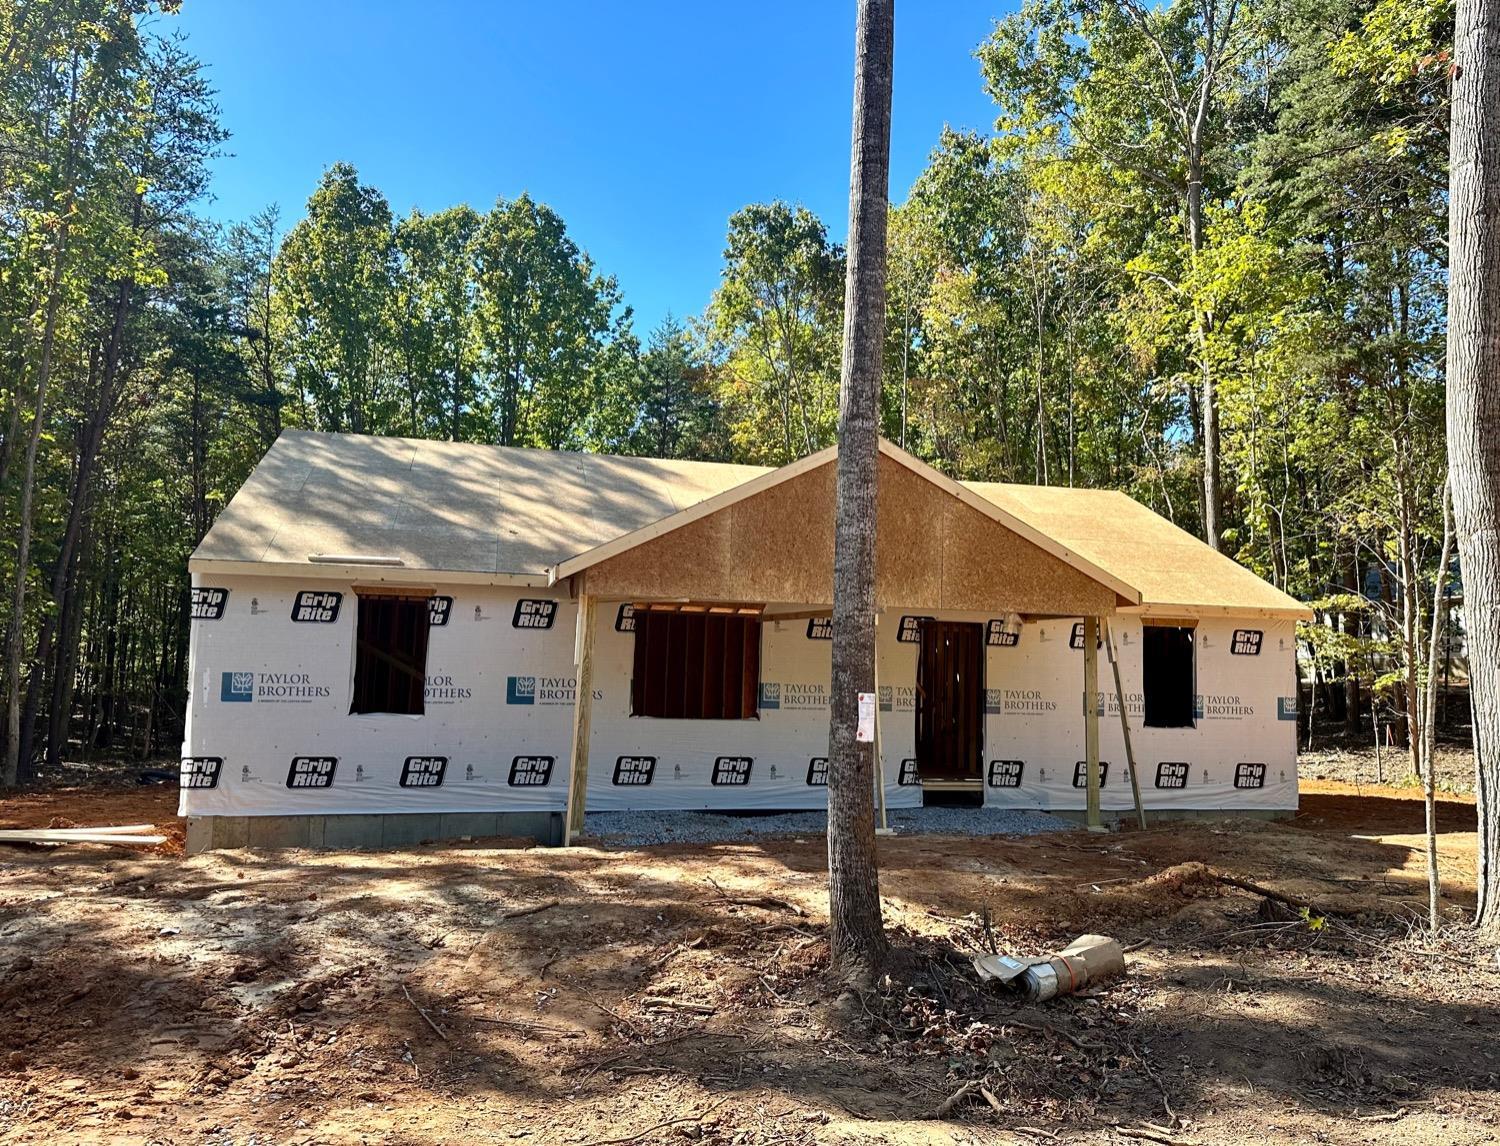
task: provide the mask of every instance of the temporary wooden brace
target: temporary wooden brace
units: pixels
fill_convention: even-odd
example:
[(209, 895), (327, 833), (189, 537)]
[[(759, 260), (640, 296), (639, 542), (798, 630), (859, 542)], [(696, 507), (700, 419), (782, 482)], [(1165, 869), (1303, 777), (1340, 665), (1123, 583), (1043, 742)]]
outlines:
[(1083, 695), (1085, 722), (1086, 822), (1090, 831), (1102, 831), (1100, 808), (1098, 691), (1097, 649), (1099, 634), (1099, 617), (1086, 616), (1083, 623), (1084, 667)]
[(577, 665), (570, 778), (564, 837), (564, 846), (571, 845), (574, 837), (583, 833), (585, 822), (590, 735), (595, 617), (595, 598), (584, 591), (578, 598), (578, 629), (575, 652)]
[(1113, 645), (1111, 627), (1106, 619), (1103, 630), (1106, 653), (1112, 668), (1127, 763), (1138, 825), (1142, 830), (1147, 826), (1137, 773), (1118, 659)]

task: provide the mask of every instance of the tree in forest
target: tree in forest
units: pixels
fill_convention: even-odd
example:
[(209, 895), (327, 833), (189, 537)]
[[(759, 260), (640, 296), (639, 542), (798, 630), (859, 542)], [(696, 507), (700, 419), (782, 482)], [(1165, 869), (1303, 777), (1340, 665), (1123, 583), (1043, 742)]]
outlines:
[(283, 428), (282, 409), (286, 401), (282, 377), (282, 354), (288, 340), (283, 302), (273, 292), (272, 274), (280, 239), (280, 209), (273, 205), (229, 229), (222, 259), (229, 318), (242, 337), (257, 385), (254, 395), (249, 398), (265, 446), (272, 444)]
[[(79, 597), (78, 578), (102, 449), (133, 367), (134, 318), (142, 309), (142, 293), (163, 281), (161, 246), (186, 207), (206, 186), (205, 163), (223, 137), (198, 65), (171, 36), (142, 36), (139, 26), (150, 4), (44, 5), (10, 28), (5, 57), (6, 95), (0, 98), (0, 133), (10, 165), (5, 185), (0, 263), (9, 289), (0, 303), (0, 352), (12, 367), (0, 453), (0, 487), (19, 460), (13, 583), (4, 654), (5, 741), (0, 783), (14, 784), (29, 772), (34, 727), (44, 694), (63, 694), (72, 651), (70, 640)], [(65, 426), (74, 448), (66, 479), (59, 473), (55, 430)], [(51, 567), (40, 568), (31, 541), (41, 525), (56, 548), (40, 555)], [(66, 510), (36, 498), (54, 492), (62, 478)], [(34, 579), (47, 589), (40, 615), (32, 608)], [(25, 657), (28, 629), (36, 631), (35, 655)], [(22, 676), (29, 676), (23, 709)]]
[(414, 437), (441, 436), (453, 441), (482, 439), (488, 435), (488, 413), (478, 388), (479, 351), (477, 321), (478, 289), (474, 268), (474, 249), (483, 218), (466, 205), (430, 215), (415, 211), (398, 223), (394, 238), (399, 260), (391, 300), (391, 356), (403, 396), (405, 432)]
[(824, 224), (808, 209), (779, 202), (749, 205), (731, 216), (721, 280), (709, 308), (709, 324), (721, 353), (714, 367), (716, 390), (729, 418), (737, 452), (747, 460), (785, 464), (832, 442), (836, 417), (839, 287), (843, 271), (843, 252), (828, 240)]
[(635, 452), (665, 458), (719, 459), (727, 449), (717, 407), (709, 393), (706, 372), (690, 329), (669, 312), (651, 333), (640, 363), (642, 387), (640, 398), (640, 422)]
[[(1182, 223), (1181, 274), (1190, 271), (1207, 237), (1205, 207), (1215, 190), (1214, 149), (1225, 141), (1224, 125), (1238, 72), (1253, 65), (1252, 50), (1263, 38), (1270, 7), (1251, 0), (1189, 0), (1160, 8), (1134, 0), (1029, 0), (1020, 11), (998, 24), (994, 36), (978, 50), (987, 85), (1002, 109), (999, 127), (1022, 148), (1054, 148), (1061, 142), (1089, 161), (1110, 168), (1136, 192), (1168, 196), (1178, 206)], [(1191, 397), (1193, 424), (1201, 446), (1203, 535), (1212, 548), (1219, 549), (1223, 512), (1216, 379), (1204, 342), (1221, 316), (1203, 310), (1195, 313), (1190, 353), (1198, 383)]]
[(590, 406), (596, 361), (616, 325), (621, 301), (615, 280), (597, 273), (589, 256), (569, 237), (562, 218), (524, 193), (515, 200), (500, 200), (483, 219), (474, 241), (477, 279), (478, 351), (490, 390), (493, 440), (503, 445), (529, 445), (555, 449), (581, 445)]
[(379, 191), (361, 183), (354, 167), (339, 162), (328, 169), (307, 204), (307, 216), (289, 231), (276, 260), (274, 288), (283, 301), (293, 333), (291, 364), (302, 422), (317, 429), (361, 433), (377, 432), (389, 426), (394, 398), (383, 363), (396, 265), (393, 218), (388, 203)]
[(873, 784), (883, 782), (875, 766), (873, 744), (857, 740), (859, 694), (875, 692), (875, 599), (877, 478), (886, 299), (886, 254), (895, 0), (860, 0), (858, 11), (844, 335), (840, 387), (834, 570), (828, 802), (828, 835), (831, 957), (835, 971), (853, 983), (871, 979), (886, 951), (876, 866)]
[(1466, 630), (1470, 656), (1478, 822), (1478, 924), (1488, 928), (1500, 923), (1500, 384), (1500, 152), (1500, 0), (1458, 0), (1452, 79), (1447, 386), (1447, 426), (1453, 508), (1464, 582)]

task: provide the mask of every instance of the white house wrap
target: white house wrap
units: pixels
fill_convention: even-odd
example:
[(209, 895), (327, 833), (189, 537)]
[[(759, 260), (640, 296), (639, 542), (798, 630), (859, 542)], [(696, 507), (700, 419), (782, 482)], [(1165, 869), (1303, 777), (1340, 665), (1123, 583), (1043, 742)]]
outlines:
[[(826, 793), (830, 651), (832, 450), (778, 470), (287, 431), (194, 553), (190, 699), (180, 801), (200, 847), (224, 841), (211, 825), (244, 817), (352, 817), (502, 813), (582, 814), (583, 809), (788, 809), (821, 807)], [(1292, 810), (1296, 805), (1294, 624), (1305, 608), (1121, 494), (955, 483), (885, 443), (881, 446), (877, 733), (886, 808), (917, 806), (934, 789), (968, 791), (996, 806), (1075, 810), (1085, 807), (1088, 710), (1083, 691), (1083, 617), (1103, 618), (1118, 654), (1140, 783), (1147, 810)], [(1104, 648), (1092, 708), (1098, 726), (1102, 808), (1119, 812), (1132, 805), (1113, 677)], [(423, 681), (394, 711), (352, 712), (359, 673), (375, 674), (383, 661)], [(1175, 726), (1148, 725), (1148, 694), (1177, 689), (1182, 703)], [(659, 655), (636, 647), (646, 615), (674, 641)], [(635, 680), (638, 668), (683, 655), (690, 665), (660, 665), (668, 695)], [(1145, 650), (1146, 629), (1170, 629), (1171, 671)], [(421, 614), (425, 637), (381, 627), (388, 618)], [(578, 678), (589, 679), (589, 705), (577, 706)]]

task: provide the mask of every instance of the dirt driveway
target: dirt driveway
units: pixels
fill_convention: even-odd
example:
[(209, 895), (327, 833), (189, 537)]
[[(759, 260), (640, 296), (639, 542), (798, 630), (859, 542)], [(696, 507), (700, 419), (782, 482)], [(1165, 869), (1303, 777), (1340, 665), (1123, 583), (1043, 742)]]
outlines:
[[(887, 925), (900, 954), (891, 977), (865, 996), (835, 997), (825, 982), (823, 842), (816, 838), (628, 851), (552, 850), (496, 841), (385, 852), (231, 851), (188, 858), (101, 848), (0, 849), (0, 1141), (664, 1143), (1173, 1142), (1490, 1142), (1500, 1126), (1500, 980), (1493, 951), (1457, 925), (1437, 938), (1407, 927), (1425, 908), (1420, 804), (1411, 793), (1310, 782), (1294, 823), (1173, 825), (1103, 837), (1071, 833), (1017, 839), (885, 838), (880, 843)], [(1000, 948), (1037, 953), (1092, 930), (1135, 944), (1126, 978), (1092, 997), (1028, 1006), (979, 989), (966, 965), (989, 928)], [(171, 791), (39, 793), (0, 804), (0, 824), (172, 822)], [(1473, 905), (1473, 805), (1453, 798), (1441, 807), (1447, 904), (1456, 921)], [(1216, 881), (1213, 872), (1246, 878), (1315, 904), (1305, 919)], [(968, 1081), (978, 1081), (940, 1122), (930, 1116)]]

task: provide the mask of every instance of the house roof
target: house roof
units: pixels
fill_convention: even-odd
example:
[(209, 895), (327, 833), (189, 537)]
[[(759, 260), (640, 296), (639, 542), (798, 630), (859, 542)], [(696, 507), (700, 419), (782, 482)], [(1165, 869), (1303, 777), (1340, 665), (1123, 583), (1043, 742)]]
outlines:
[[(590, 553), (619, 551), (638, 530), (654, 536), (778, 479), (767, 467), (562, 452), (474, 444), (289, 430), (283, 432), (195, 550), (189, 566), (197, 573), (242, 572), (391, 579), (433, 574), (433, 581), (542, 584), (587, 566)], [(1310, 616), (1305, 607), (1122, 493), (990, 483), (956, 483), (885, 442), (882, 451), (930, 477), (943, 488), (1140, 603), (1144, 612), (1187, 614), (1235, 613)], [(796, 464), (803, 469), (828, 459), (817, 454)]]

